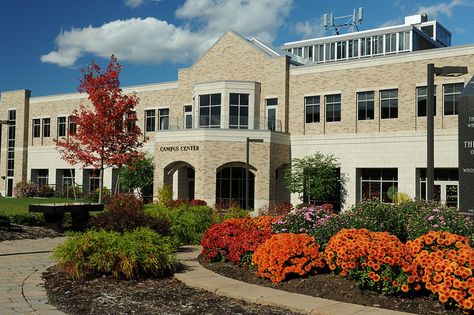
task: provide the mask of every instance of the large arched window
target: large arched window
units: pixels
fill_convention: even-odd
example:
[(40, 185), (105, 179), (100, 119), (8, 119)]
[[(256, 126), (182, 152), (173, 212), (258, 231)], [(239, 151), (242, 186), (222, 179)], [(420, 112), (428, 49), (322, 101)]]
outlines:
[[(246, 206), (246, 178), (245, 174), (246, 170), (245, 167), (237, 166), (228, 166), (230, 167), (225, 167), (219, 170), (216, 175), (216, 203), (228, 205), (234, 202), (238, 204), (244, 210)], [(249, 171), (249, 204), (250, 208), (254, 208), (254, 181), (255, 177), (253, 173)]]

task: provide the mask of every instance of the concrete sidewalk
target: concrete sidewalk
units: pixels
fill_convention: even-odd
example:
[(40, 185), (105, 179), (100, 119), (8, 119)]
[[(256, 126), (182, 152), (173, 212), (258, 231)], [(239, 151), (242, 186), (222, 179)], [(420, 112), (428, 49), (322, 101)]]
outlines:
[[(65, 238), (44, 238), (46, 239), (8, 241), (0, 242), (0, 314), (4, 315), (33, 314), (59, 315), (64, 313), (49, 305), (43, 281), (41, 277), (44, 270), (53, 263), (50, 259), (52, 249), (59, 244), (64, 242)], [(335, 301), (293, 293), (246, 283), (224, 277), (206, 269), (196, 261), (201, 249), (200, 246), (185, 246), (177, 253), (177, 257), (189, 268), (185, 271), (175, 274), (176, 278), (189, 286), (203, 289), (219, 295), (235, 298), (258, 304), (282, 307), (305, 314), (347, 315), (351, 314), (388, 315), (401, 315), (405, 313)]]
[(33, 240), (30, 239), (0, 242), (0, 314), (4, 315), (33, 314), (58, 315), (64, 313), (59, 311), (53, 306), (48, 304), (48, 299), (43, 285), (42, 272), (53, 263), (49, 258), (51, 254), (51, 250), (57, 245), (63, 242), (66, 238), (46, 238)]
[(305, 314), (344, 315), (358, 314), (381, 315), (402, 315), (407, 313), (341, 302), (289, 292), (246, 283), (225, 277), (206, 269), (199, 264), (196, 259), (200, 253), (201, 246), (185, 246), (177, 254), (178, 259), (188, 267), (188, 270), (175, 274), (175, 278), (189, 286), (206, 290), (219, 295), (243, 300), (264, 305), (276, 306), (288, 309)]

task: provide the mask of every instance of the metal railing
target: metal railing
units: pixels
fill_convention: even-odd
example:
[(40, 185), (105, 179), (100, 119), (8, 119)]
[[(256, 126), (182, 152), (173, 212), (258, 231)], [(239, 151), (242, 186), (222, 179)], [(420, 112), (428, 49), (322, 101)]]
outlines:
[[(249, 129), (249, 118), (240, 116), (205, 115), (199, 116), (189, 116), (182, 118), (178, 117), (174, 118), (170, 118), (168, 124), (157, 132), (172, 130), (173, 131), (191, 129), (211, 128), (222, 129)], [(262, 119), (255, 123), (252, 130), (267, 130), (281, 132), (282, 130), (282, 125), (280, 120)]]

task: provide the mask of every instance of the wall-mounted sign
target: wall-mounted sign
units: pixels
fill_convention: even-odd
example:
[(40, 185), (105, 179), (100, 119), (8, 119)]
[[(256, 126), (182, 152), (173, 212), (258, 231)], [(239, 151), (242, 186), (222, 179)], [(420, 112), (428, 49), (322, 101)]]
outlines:
[(163, 146), (159, 148), (160, 152), (178, 152), (195, 151), (199, 151), (199, 146), (193, 145), (183, 145), (181, 146)]
[(459, 98), (458, 121), (458, 132), (459, 142), (458, 146), (459, 166), (459, 209), (473, 217), (474, 217), (474, 195), (473, 191), (474, 183), (474, 76), (463, 90)]

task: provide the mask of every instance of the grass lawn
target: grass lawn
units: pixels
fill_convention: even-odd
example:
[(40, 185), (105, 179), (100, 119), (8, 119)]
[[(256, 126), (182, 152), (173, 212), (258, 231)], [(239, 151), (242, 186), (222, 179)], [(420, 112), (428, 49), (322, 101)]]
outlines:
[(59, 203), (74, 202), (74, 199), (58, 198), (0, 198), (0, 213), (8, 215), (19, 214), (25, 214), (29, 213), (28, 211), (28, 207), (30, 204), (51, 203)]

